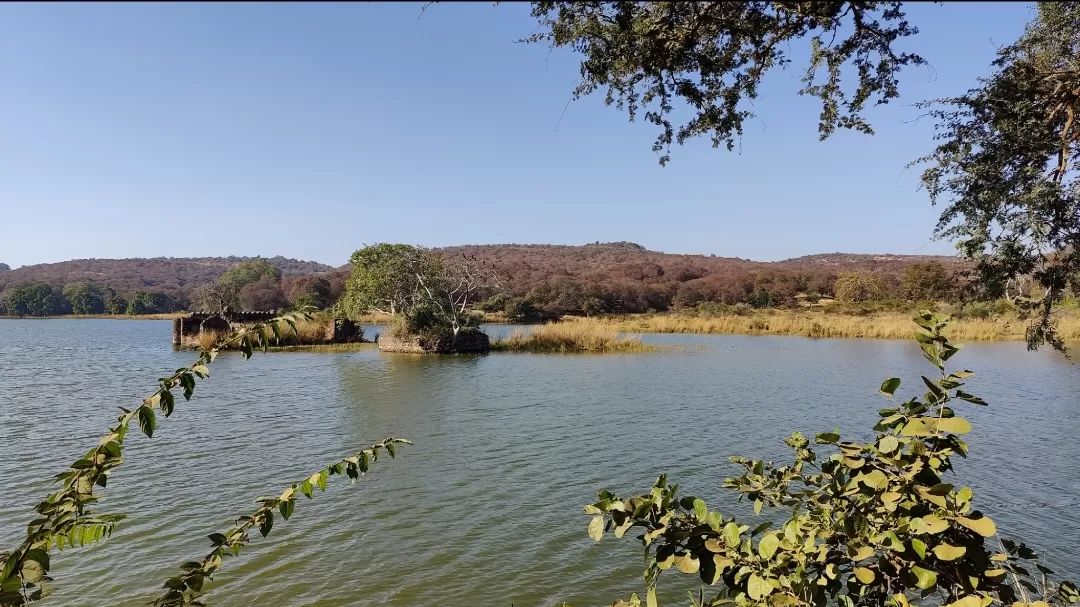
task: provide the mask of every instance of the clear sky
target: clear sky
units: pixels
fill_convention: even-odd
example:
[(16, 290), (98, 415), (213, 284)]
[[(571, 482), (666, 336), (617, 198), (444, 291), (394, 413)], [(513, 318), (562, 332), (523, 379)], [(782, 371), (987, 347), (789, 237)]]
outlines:
[(929, 242), (937, 214), (918, 187), (918, 171), (902, 169), (932, 146), (930, 123), (913, 124), (916, 100), (962, 92), (988, 71), (996, 46), (1014, 41), (1033, 12), (1027, 3), (909, 4), (908, 15), (921, 32), (903, 44), (927, 57), (934, 69), (910, 68), (901, 77), (901, 99), (869, 112), (876, 136), (841, 132), (825, 143), (817, 142), (817, 102), (796, 96), (798, 69), (776, 73), (765, 82), (739, 153), (711, 149), (706, 139), (673, 149), (673, 162), (662, 169), (651, 149), (655, 127), (634, 123), (596, 96), (567, 105), (579, 71), (574, 53), (515, 43), (536, 28), (527, 4), (436, 4), (419, 19), (420, 4), (16, 4), (0, 3), (0, 262), (19, 265), (85, 258), (282, 255), (340, 265), (362, 244), (386, 241), (427, 245), (633, 241), (655, 250), (772, 260), (823, 252), (890, 253), (951, 253), (951, 244)]

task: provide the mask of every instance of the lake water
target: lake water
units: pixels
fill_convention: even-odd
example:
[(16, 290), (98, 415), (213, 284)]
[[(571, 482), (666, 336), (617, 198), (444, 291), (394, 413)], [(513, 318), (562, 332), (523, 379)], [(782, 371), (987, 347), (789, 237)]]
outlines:
[[(326, 492), (298, 501), (293, 519), (277, 522), (268, 539), (255, 534), (248, 550), (227, 563), (206, 597), (210, 606), (273, 605), (382, 605), (497, 606), (604, 605), (640, 589), (641, 546), (634, 538), (589, 540), (582, 508), (603, 487), (626, 494), (644, 492), (661, 471), (726, 514), (747, 514), (719, 485), (735, 471), (728, 455), (788, 458), (781, 440), (794, 429), (809, 433), (840, 427), (847, 437), (865, 439), (884, 401), (875, 391), (885, 377), (901, 376), (903, 394), (931, 369), (912, 342), (810, 339), (793, 337), (646, 335), (645, 341), (686, 346), (683, 351), (628, 355), (492, 355), (476, 357), (421, 357), (377, 352), (257, 354), (246, 363), (239, 355), (222, 355), (190, 403), (179, 400), (172, 418), (161, 418), (154, 439), (129, 432), (124, 464), (111, 477), (98, 510), (130, 514), (106, 543), (53, 555), (57, 592), (42, 604), (85, 607), (145, 605), (182, 561), (197, 560), (209, 550), (206, 534), (224, 530), (261, 495), (277, 495), (287, 484), (389, 434), (409, 438), (396, 460), (382, 459), (355, 485), (333, 476)], [(0, 320), (0, 547), (16, 546), (37, 502), (52, 488), (47, 480), (96, 444), (123, 406), (131, 408), (155, 388), (155, 379), (191, 362), (194, 354), (171, 351), (169, 322), (104, 320)], [(979, 374), (968, 385), (991, 406), (964, 408), (975, 429), (968, 439), (973, 457), (958, 462), (958, 473), (975, 491), (976, 505), (996, 519), (1000, 531), (1042, 548), (1051, 567), (1080, 579), (1080, 465), (1080, 367), (1051, 351), (1027, 353), (1021, 343), (969, 344), (952, 361)], [(669, 572), (660, 579), (670, 601), (687, 602), (672, 583), (678, 576)]]

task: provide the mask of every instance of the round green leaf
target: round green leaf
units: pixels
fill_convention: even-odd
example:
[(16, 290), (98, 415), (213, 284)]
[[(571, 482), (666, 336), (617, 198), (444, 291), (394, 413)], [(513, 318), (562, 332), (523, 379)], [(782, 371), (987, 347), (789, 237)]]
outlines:
[(764, 579), (759, 576), (755, 573), (749, 576), (747, 584), (747, 590), (749, 595), (752, 600), (760, 600), (772, 593), (773, 587)]
[(943, 561), (953, 561), (963, 556), (966, 552), (966, 548), (961, 546), (955, 546), (945, 543), (934, 546), (933, 552), (937, 558)]
[(762, 558), (767, 559), (771, 559), (776, 552), (779, 546), (779, 540), (775, 534), (770, 534), (763, 537), (759, 543), (758, 550)]
[(888, 379), (883, 382), (879, 390), (883, 395), (892, 396), (901, 383), (901, 379), (893, 377)]
[(875, 580), (876, 576), (872, 570), (865, 567), (855, 567), (854, 570), (855, 577), (864, 585), (869, 585)]

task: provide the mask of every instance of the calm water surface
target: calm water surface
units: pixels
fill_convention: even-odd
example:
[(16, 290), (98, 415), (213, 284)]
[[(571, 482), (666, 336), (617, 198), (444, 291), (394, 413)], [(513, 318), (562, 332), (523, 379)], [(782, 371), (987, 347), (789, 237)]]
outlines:
[[(297, 503), (295, 515), (227, 564), (207, 597), (210, 606), (319, 605), (551, 606), (566, 601), (576, 606), (608, 604), (640, 588), (640, 546), (631, 538), (592, 543), (581, 509), (602, 487), (627, 494), (645, 491), (661, 471), (726, 514), (747, 513), (719, 488), (723, 478), (734, 472), (727, 455), (787, 457), (780, 441), (792, 430), (812, 432), (841, 427), (848, 437), (865, 438), (883, 402), (875, 390), (886, 376), (904, 377), (901, 393), (929, 369), (913, 344), (898, 341), (821, 340), (787, 337), (648, 335), (645, 341), (688, 346), (681, 352), (631, 355), (492, 355), (480, 357), (423, 357), (379, 354), (375, 349), (348, 353), (271, 353), (250, 359), (223, 354), (191, 402), (179, 401), (173, 417), (160, 420), (154, 439), (130, 433), (124, 463), (111, 478), (99, 510), (131, 514), (110, 540), (95, 547), (65, 551), (52, 558), (57, 591), (45, 604), (61, 606), (145, 605), (181, 561), (196, 560), (209, 550), (205, 535), (226, 529), (234, 517), (252, 510), (255, 496), (278, 493), (291, 482), (387, 435), (409, 437), (416, 446), (401, 448), (398, 460), (382, 460), (354, 487), (335, 476), (324, 494)], [(191, 361), (192, 354), (171, 351), (169, 322), (104, 320), (0, 321), (0, 547), (16, 545), (37, 501), (52, 488), (46, 480), (97, 443), (122, 406), (130, 408), (155, 388), (155, 379)], [(1026, 353), (1022, 344), (969, 344), (953, 361), (980, 374), (969, 385), (992, 406), (967, 408), (972, 456), (957, 467), (976, 493), (976, 503), (998, 521), (999, 529), (1041, 546), (1057, 572), (1080, 578), (1080, 465), (1080, 367), (1052, 352)]]

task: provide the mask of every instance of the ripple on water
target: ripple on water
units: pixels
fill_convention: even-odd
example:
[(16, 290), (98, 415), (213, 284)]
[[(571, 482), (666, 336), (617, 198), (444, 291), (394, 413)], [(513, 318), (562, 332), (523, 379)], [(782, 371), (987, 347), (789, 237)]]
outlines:
[[(727, 514), (748, 512), (720, 489), (732, 453), (777, 459), (786, 455), (780, 440), (791, 430), (820, 431), (839, 426), (850, 435), (865, 436), (881, 403), (875, 391), (883, 377), (916, 378), (926, 370), (916, 348), (905, 342), (733, 336), (647, 335), (645, 341), (686, 346), (683, 352), (632, 356), (560, 356), (530, 355), (433, 358), (381, 355), (377, 352), (259, 354), (249, 361), (223, 354), (191, 402), (181, 402), (151, 440), (132, 434), (124, 459), (103, 495), (102, 509), (131, 514), (107, 543), (54, 556), (58, 591), (49, 601), (58, 606), (145, 605), (179, 563), (207, 552), (206, 534), (224, 529), (260, 495), (277, 493), (290, 482), (385, 435), (407, 436), (417, 444), (401, 448), (397, 461), (381, 461), (353, 488), (338, 478), (312, 500), (300, 499), (290, 522), (277, 521), (270, 539), (256, 538), (240, 558), (231, 560), (208, 594), (210, 605), (494, 605), (608, 604), (640, 587), (640, 547), (632, 540), (591, 542), (581, 509), (602, 487), (625, 493), (644, 491), (661, 471)], [(46, 479), (94, 444), (119, 411), (154, 388), (154, 379), (190, 361), (191, 355), (170, 350), (168, 321), (0, 321), (0, 506), (0, 546), (14, 543), (48, 485)], [(1080, 370), (1052, 352), (1027, 353), (1021, 344), (973, 344), (955, 360), (980, 374), (971, 387), (992, 406), (970, 409), (972, 458), (957, 466), (999, 528), (1043, 547), (1054, 569), (1078, 577), (1080, 559), (1067, 540), (1080, 536), (1080, 520), (1073, 515), (1080, 493), (1074, 437), (1080, 429), (1073, 396), (1080, 388)], [(682, 588), (668, 581), (669, 594), (677, 599)]]

